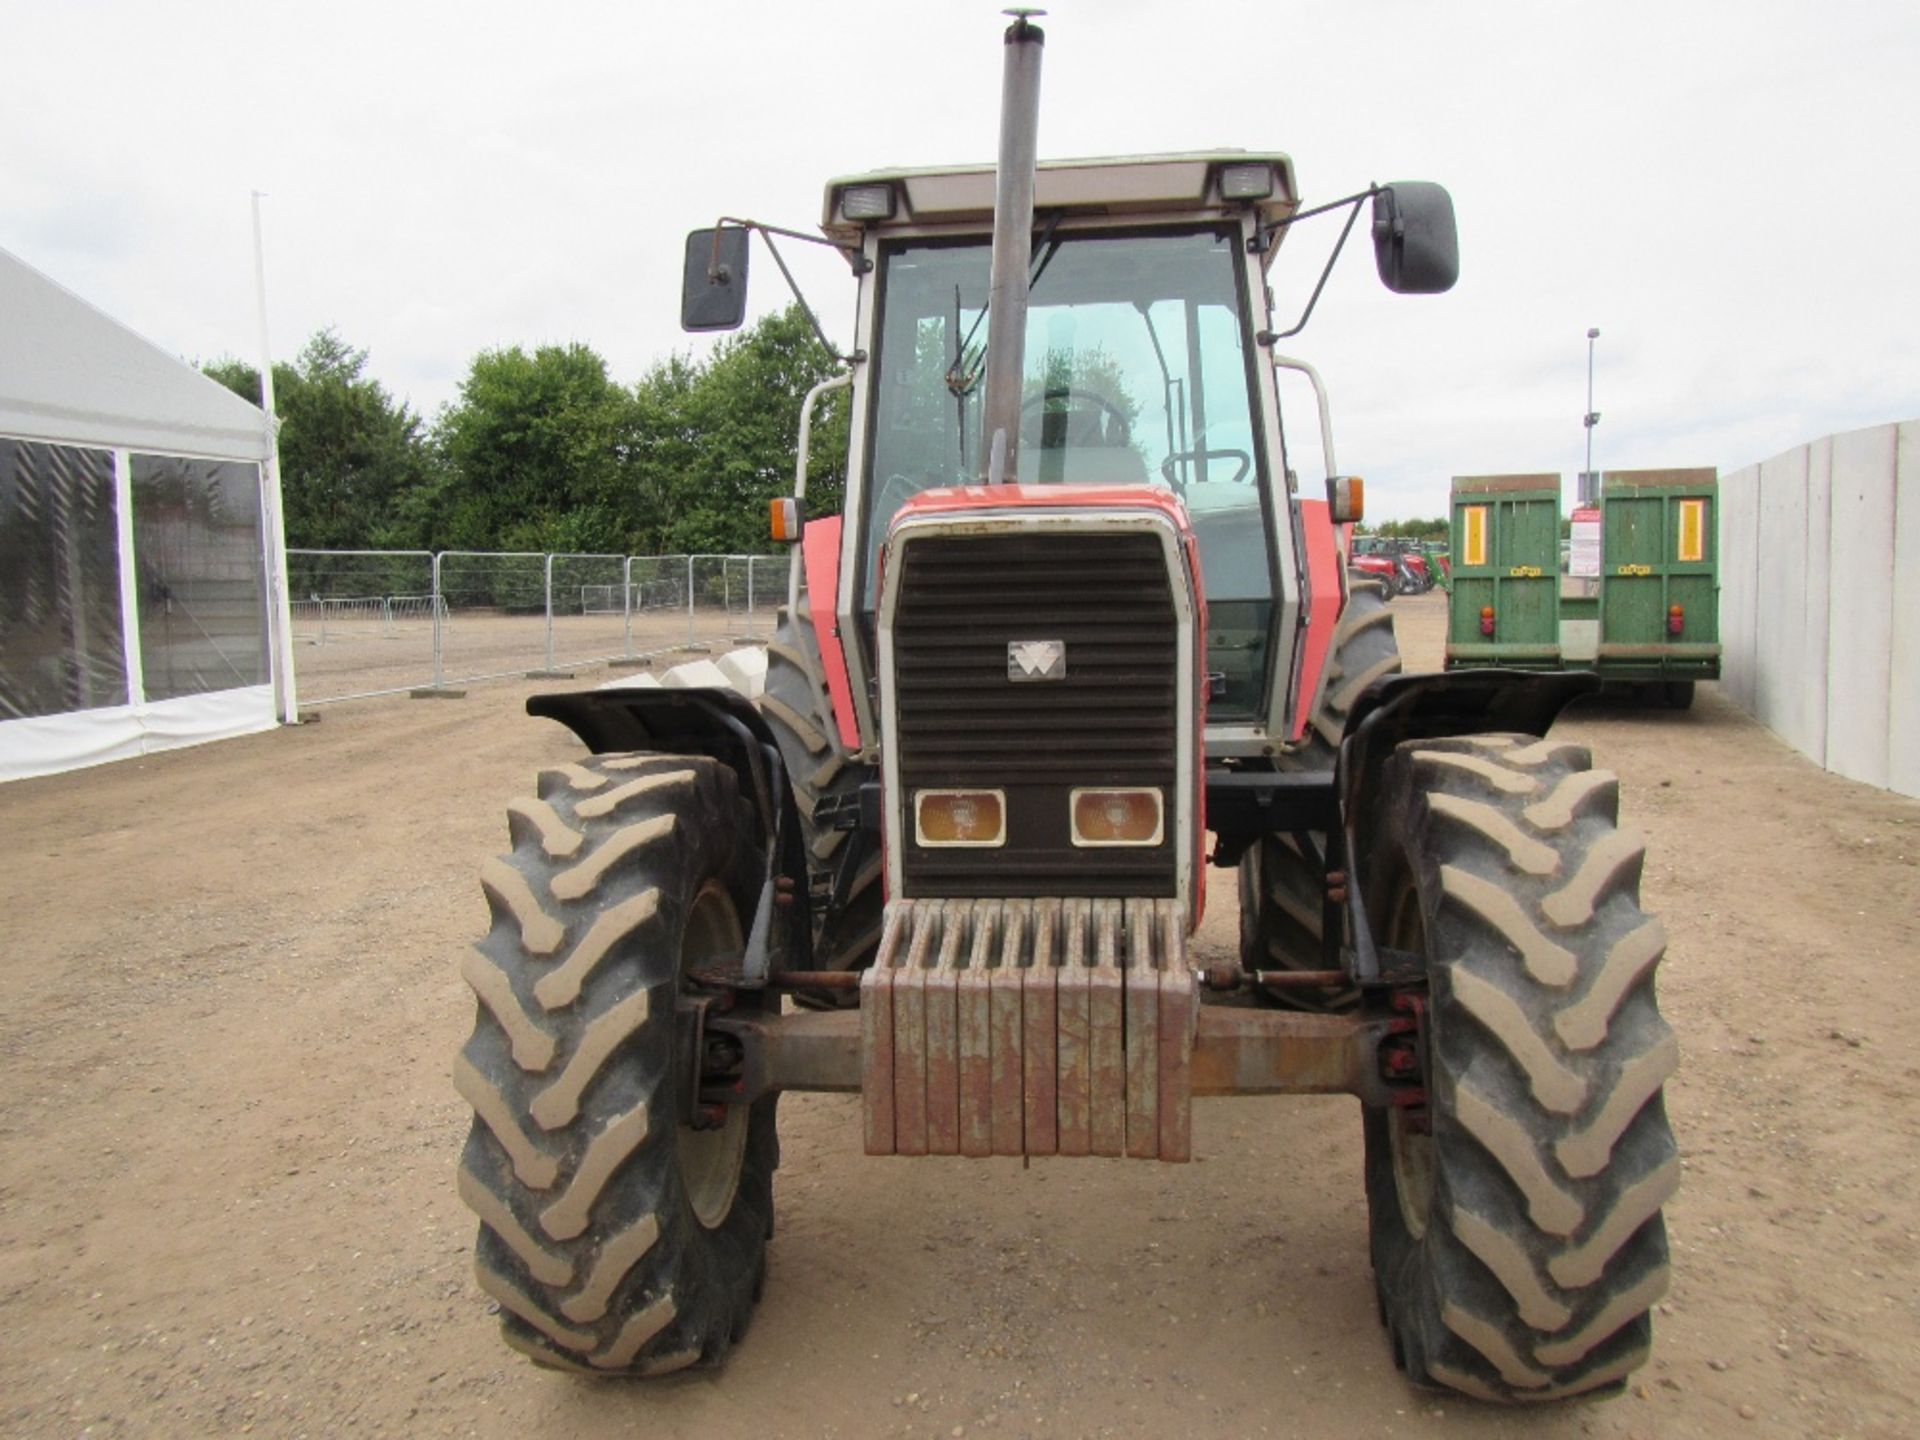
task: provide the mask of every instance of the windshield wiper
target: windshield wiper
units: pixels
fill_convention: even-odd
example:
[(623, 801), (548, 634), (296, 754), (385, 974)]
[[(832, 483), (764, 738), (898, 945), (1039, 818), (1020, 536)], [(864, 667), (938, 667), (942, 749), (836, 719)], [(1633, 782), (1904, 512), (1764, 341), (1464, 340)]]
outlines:
[[(964, 398), (980, 381), (983, 364), (968, 371), (963, 368), (968, 350), (980, 325), (987, 318), (987, 308), (983, 306), (965, 337), (957, 342), (954, 360), (945, 378), (949, 389), (962, 400), (962, 421), (964, 425)], [(1056, 236), (1062, 217), (1056, 214), (1049, 222), (1039, 241), (1043, 252), (1030, 274), (1028, 288), (1030, 294), (1063, 244)], [(958, 334), (961, 306), (960, 289), (955, 285), (955, 333)], [(979, 353), (983, 361), (984, 350)]]

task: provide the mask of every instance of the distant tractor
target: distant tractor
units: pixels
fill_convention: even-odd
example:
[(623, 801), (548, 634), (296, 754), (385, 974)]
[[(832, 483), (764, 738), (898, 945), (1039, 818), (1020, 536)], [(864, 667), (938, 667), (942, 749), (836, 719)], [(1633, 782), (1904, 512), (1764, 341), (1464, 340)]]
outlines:
[[(1403, 676), (1381, 588), (1348, 575), (1337, 535), (1360, 514), (1361, 483), (1340, 474), (1323, 424), (1324, 498), (1292, 491), (1274, 369), (1314, 370), (1281, 354), (1265, 273), (1295, 221), (1368, 204), (1378, 273), (1397, 293), (1443, 292), (1458, 272), (1451, 200), (1437, 185), (1397, 182), (1306, 210), (1287, 156), (1239, 151), (1034, 164), (1041, 32), (1024, 16), (1009, 28), (998, 166), (881, 171), (829, 184), (822, 232), (858, 277), (857, 346), (802, 412), (798, 486), (821, 393), (847, 388), (852, 409), (844, 513), (803, 521), (804, 494), (773, 502), (775, 534), (795, 543), (791, 600), (765, 657), (700, 662), (653, 686), (535, 697), (528, 710), (570, 725), (588, 750), (508, 808), (512, 850), (482, 871), (493, 926), (465, 965), (480, 1008), (455, 1076), (475, 1114), (458, 1185), (480, 1220), (476, 1267), (513, 1347), (562, 1370), (641, 1375), (718, 1362), (743, 1331), (765, 1275), (781, 1091), (857, 1092), (869, 1155), (1190, 1157), (1195, 1096), (1343, 1092), (1361, 1100), (1374, 1279), (1394, 1358), (1413, 1382), (1500, 1401), (1545, 1400), (1613, 1387), (1645, 1359), (1669, 1260), (1660, 1212), (1680, 1174), (1660, 1095), (1676, 1055), (1652, 986), (1666, 937), (1638, 905), (1642, 845), (1615, 828), (1619, 785), (1582, 747), (1540, 738), (1591, 677), (1489, 670)], [(707, 329), (741, 322), (751, 222), (726, 222), (688, 241), (686, 319)], [(1210, 865), (1238, 871), (1240, 956), (1201, 966), (1188, 955)]]

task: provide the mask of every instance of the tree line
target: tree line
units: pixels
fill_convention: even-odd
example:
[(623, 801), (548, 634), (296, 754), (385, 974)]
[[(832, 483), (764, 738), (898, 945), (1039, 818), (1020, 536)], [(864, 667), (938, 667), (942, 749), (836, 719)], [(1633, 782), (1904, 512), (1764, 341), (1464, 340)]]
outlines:
[[(627, 386), (612, 377), (602, 357), (583, 344), (495, 348), (475, 356), (454, 400), (429, 420), (395, 399), (368, 371), (368, 355), (328, 329), (313, 334), (292, 362), (273, 365), (287, 545), (315, 549), (446, 549), (628, 554), (737, 553), (768, 550), (767, 500), (791, 491), (802, 399), (834, 366), (795, 306), (725, 340), (703, 361), (676, 353)], [(808, 482), (811, 513), (837, 513), (844, 484), (847, 422), (844, 392), (824, 402), (814, 424)], [(259, 370), (236, 359), (205, 364), (204, 372), (256, 404), (260, 402)]]

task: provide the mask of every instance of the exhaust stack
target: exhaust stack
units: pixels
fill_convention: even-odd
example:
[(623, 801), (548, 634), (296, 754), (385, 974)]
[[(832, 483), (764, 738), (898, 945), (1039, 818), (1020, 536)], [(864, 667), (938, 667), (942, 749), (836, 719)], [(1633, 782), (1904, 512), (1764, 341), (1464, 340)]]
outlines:
[(1039, 94), (1044, 32), (1029, 21), (1045, 11), (1017, 7), (1006, 12), (1014, 17), (1004, 36), (1005, 52), (984, 377), (982, 454), (988, 483), (1001, 483), (1016, 474), (1023, 382), (1023, 357), (1030, 267)]

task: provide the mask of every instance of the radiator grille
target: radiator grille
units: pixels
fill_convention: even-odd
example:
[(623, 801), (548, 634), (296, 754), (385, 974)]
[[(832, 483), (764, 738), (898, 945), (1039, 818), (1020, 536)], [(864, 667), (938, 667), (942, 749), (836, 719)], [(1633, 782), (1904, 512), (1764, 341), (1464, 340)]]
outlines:
[[(920, 788), (1003, 788), (1007, 791), (1008, 844), (992, 850), (929, 849), (903, 835), (903, 890), (917, 896), (1173, 895), (1175, 825), (1157, 847), (1081, 849), (1072, 845), (1067, 798), (1074, 785), (1157, 786), (1170, 821), (1177, 812), (1177, 621), (1165, 551), (1152, 533), (1029, 533), (916, 538), (902, 547), (892, 649), (901, 783), (907, 795)], [(1063, 680), (1015, 682), (1006, 675), (1010, 642), (1064, 641), (1067, 673)]]

